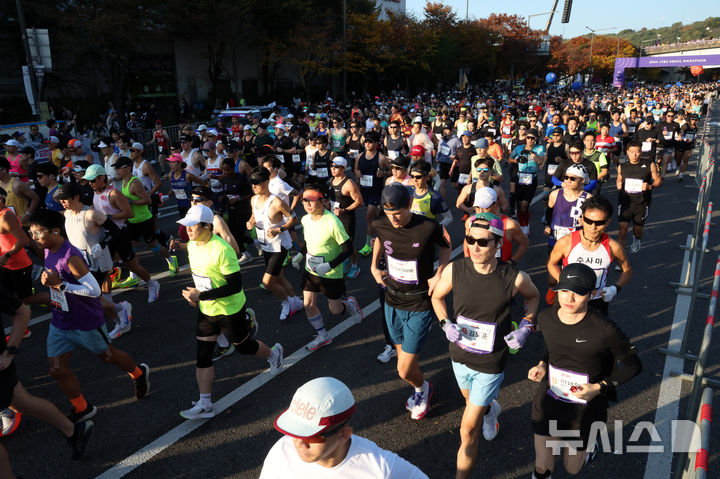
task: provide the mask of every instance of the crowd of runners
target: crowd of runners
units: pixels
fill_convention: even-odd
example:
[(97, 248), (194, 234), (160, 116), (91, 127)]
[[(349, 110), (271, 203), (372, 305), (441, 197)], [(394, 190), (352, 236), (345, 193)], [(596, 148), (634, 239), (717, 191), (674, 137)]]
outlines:
[[(40, 160), (21, 134), (4, 141), (0, 169), (0, 311), (11, 319), (12, 332), (0, 342), (0, 402), (3, 435), (22, 434), (22, 417), (27, 414), (58, 428), (69, 440), (74, 460), (85, 454), (97, 408), (85, 395), (68, 362), (79, 346), (129, 374), (139, 401), (149, 393), (151, 368), (114, 346), (112, 342), (132, 331), (134, 317), (143, 315), (143, 305), (115, 301), (112, 290), (147, 286), (147, 303), (162, 301), (161, 284), (138, 259), (140, 244), (166, 261), (169, 277), (179, 274), (178, 251), (186, 251), (192, 281), (181, 295), (197, 313), (195, 374), (199, 396), (180, 415), (189, 420), (213, 418), (214, 362), (235, 352), (268, 360), (270, 375), (283, 370), (284, 348), (262, 324), (286, 321), (305, 310), (309, 352), (332, 344), (327, 315), (363, 322), (363, 309), (345, 287), (352, 280), (378, 290), (384, 342), (375, 354), (382, 364), (395, 360), (398, 375), (410, 388), (405, 407), (413, 420), (421, 420), (431, 408), (434, 389), (418, 364), (432, 323), (437, 323), (447, 337), (452, 370), (464, 402), (457, 456), (457, 478), (469, 477), (477, 460), (480, 435), (489, 442), (498, 435), (502, 405), (497, 401), (508, 357), (517, 352), (534, 332), (541, 332), (546, 351), (526, 376), (539, 383), (532, 405), (536, 479), (550, 478), (556, 462), (549, 442), (570, 429), (581, 436), (564, 450), (564, 468), (576, 475), (598, 450), (588, 448), (591, 424), (606, 421), (609, 402), (617, 400), (617, 388), (642, 371), (636, 350), (612, 319), (611, 303), (634, 275), (625, 247), (631, 230), (630, 253), (638, 255), (654, 192), (665, 181), (684, 181), (708, 98), (716, 93), (714, 84), (664, 86), (521, 92), (500, 89), (436, 92), (405, 98), (400, 93), (359, 99), (350, 104), (297, 105), (290, 115), (272, 114), (184, 128), (175, 142), (158, 122), (151, 142), (143, 144), (117, 125), (95, 144), (49, 135), (50, 157)], [(274, 425), (284, 436), (269, 452), (260, 477), (427, 477), (418, 468), (353, 433), (349, 424), (355, 409), (352, 387), (332, 378), (316, 378), (301, 387)], [(52, 315), (46, 342), (49, 372), (70, 404), (67, 416), (49, 401), (30, 395), (22, 386), (12, 358), (21, 353), (33, 305), (48, 305)], [(280, 304), (278, 319), (254, 312), (243, 290), (242, 266), (258, 256), (265, 262), (261, 284)], [(530, 244), (531, 227), (547, 236), (547, 283), (535, 284), (520, 266)], [(176, 230), (164, 232), (158, 226), (159, 207), (173, 197), (180, 218)], [(7, 452), (0, 445), (0, 477), (13, 477)], [(302, 271), (300, 284), (293, 284), (283, 273), (290, 266)], [(369, 275), (360, 276), (360, 256), (370, 257)], [(545, 213), (531, 219), (531, 205), (542, 201)], [(615, 217), (620, 229), (616, 239), (605, 232)], [(463, 236), (451, 237), (448, 227), (457, 221)], [(463, 255), (451, 259), (453, 246), (462, 246)], [(620, 273), (611, 285), (611, 267)], [(614, 176), (617, 194), (607, 184)]]

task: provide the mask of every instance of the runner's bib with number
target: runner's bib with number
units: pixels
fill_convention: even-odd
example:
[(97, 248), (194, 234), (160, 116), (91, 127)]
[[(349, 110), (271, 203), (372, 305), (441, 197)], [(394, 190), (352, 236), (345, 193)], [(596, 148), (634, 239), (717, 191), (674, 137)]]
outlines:
[(636, 127), (634, 126), (629, 126), (627, 127), (628, 133), (632, 134), (636, 131)]
[(332, 211), (333, 211), (340, 208), (340, 203), (337, 201), (331, 201), (331, 207)]
[(192, 274), (195, 286), (197, 290), (202, 292), (211, 290), (212, 288), (211, 278), (196, 274)]
[(174, 189), (172, 190), (177, 200), (183, 200), (187, 199), (187, 195), (185, 190), (183, 189)]
[(672, 138), (672, 132), (666, 132), (668, 133), (664, 133), (663, 136), (665, 140), (671, 140)]
[(295, 163), (301, 163), (301, 159), (300, 154), (292, 154), (292, 162)]
[(50, 300), (52, 305), (57, 308), (64, 312), (69, 312), (69, 308), (65, 292), (55, 288), (49, 288), (50, 294)]
[(388, 155), (390, 159), (394, 159), (398, 157), (399, 156), (399, 152), (395, 150), (389, 150), (388, 153)]
[(281, 163), (284, 162), (284, 158), (283, 155), (279, 154), (275, 155), (276, 157)]
[(314, 272), (316, 267), (325, 262), (325, 260), (323, 256), (316, 256), (308, 254), (306, 254), (306, 264), (307, 268)]
[(477, 321), (458, 315), (457, 322), (461, 329), (462, 338), (456, 343), (460, 348), (469, 352), (481, 354), (487, 354), (493, 352), (497, 324)]
[(469, 174), (467, 174), (461, 173), (460, 175), (459, 173), (458, 183), (463, 185), (467, 184), (467, 179), (468, 181)]
[(684, 140), (688, 140), (689, 141), (694, 140), (695, 135), (694, 134), (686, 133), (683, 137)]
[(417, 260), (399, 260), (387, 254), (387, 264), (389, 276), (399, 283), (412, 284), (419, 284), (418, 275), (418, 267)]
[(558, 240), (565, 236), (566, 236), (576, 230), (575, 229), (574, 227), (566, 227), (555, 225), (553, 227), (555, 240)]
[(372, 187), (373, 185), (373, 175), (361, 175), (360, 180), (360, 185), (363, 187)]
[(506, 135), (509, 135), (511, 132), (511, 128), (507, 126), (504, 126), (502, 129), (502, 133)]
[(442, 138), (442, 134), (438, 133), (435, 133), (436, 138), (439, 142)]
[(349, 155), (354, 158), (359, 154), (359, 150), (351, 150), (353, 149), (349, 150)]
[(328, 168), (317, 168), (316, 172), (316, 176), (319, 178), (328, 178)]
[(522, 185), (532, 185), (533, 175), (529, 173), (518, 173), (518, 183)]
[(548, 175), (554, 175), (555, 171), (557, 170), (558, 166), (557, 164), (550, 164), (549, 163), (547, 173), (548, 171)]
[(562, 369), (549, 365), (548, 371), (549, 375), (549, 382), (550, 390), (556, 398), (562, 401), (581, 404), (587, 404), (586, 400), (579, 399), (574, 396), (571, 391), (571, 387), (576, 387), (589, 382), (589, 376), (586, 374), (582, 374)]
[(648, 152), (652, 150), (652, 142), (643, 142), (641, 148), (642, 151), (644, 152)]
[(624, 188), (627, 193), (642, 193), (643, 179), (625, 178), (625, 186)]
[(338, 149), (341, 147), (341, 143), (340, 140), (333, 140), (333, 148)]
[(447, 145), (442, 145), (440, 148), (440, 153), (445, 156), (449, 156), (450, 154), (450, 147)]

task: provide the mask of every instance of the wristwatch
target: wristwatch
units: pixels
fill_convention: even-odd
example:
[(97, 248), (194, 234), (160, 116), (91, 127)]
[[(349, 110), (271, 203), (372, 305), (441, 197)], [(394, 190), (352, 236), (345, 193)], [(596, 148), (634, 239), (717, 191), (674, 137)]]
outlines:
[(58, 290), (61, 290), (59, 291), (64, 292), (66, 288), (67, 285), (65, 281), (64, 281), (58, 286)]
[(447, 319), (443, 319), (439, 321), (441, 329), (444, 329), (445, 324), (449, 321)]
[(14, 356), (17, 356), (18, 352), (18, 348), (14, 346), (8, 346), (6, 349), (6, 351), (10, 354)]

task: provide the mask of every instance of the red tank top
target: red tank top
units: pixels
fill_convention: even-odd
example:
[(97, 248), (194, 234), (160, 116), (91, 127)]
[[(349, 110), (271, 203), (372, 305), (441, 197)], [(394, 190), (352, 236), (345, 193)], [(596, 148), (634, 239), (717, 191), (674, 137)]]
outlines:
[[(10, 270), (17, 270), (25, 268), (31, 265), (32, 262), (24, 248), (23, 248), (11, 256), (4, 267)], [(3, 255), (9, 251), (15, 246), (17, 239), (11, 233), (0, 233), (0, 255)], [(10, 209), (6, 208), (0, 211), (0, 221), (7, 214), (13, 215), (19, 224), (19, 219)]]

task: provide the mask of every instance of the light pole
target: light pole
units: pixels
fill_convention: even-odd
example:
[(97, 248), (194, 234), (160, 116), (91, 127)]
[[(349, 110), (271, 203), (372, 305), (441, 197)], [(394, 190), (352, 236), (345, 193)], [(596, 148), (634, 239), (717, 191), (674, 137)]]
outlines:
[(590, 59), (590, 82), (591, 84), (594, 72), (594, 68), (592, 62), (593, 52), (594, 40), (594, 36), (596, 32), (607, 31), (612, 30), (618, 27), (613, 27), (595, 30), (587, 26), (585, 28), (591, 32), (591, 36)]
[(649, 39), (651, 40), (643, 40), (641, 41), (640, 56), (638, 57), (642, 58), (642, 56), (644, 48), (643, 44), (655, 41), (656, 40)]
[(347, 54), (346, 31), (346, 0), (343, 0), (343, 101), (347, 102)]

